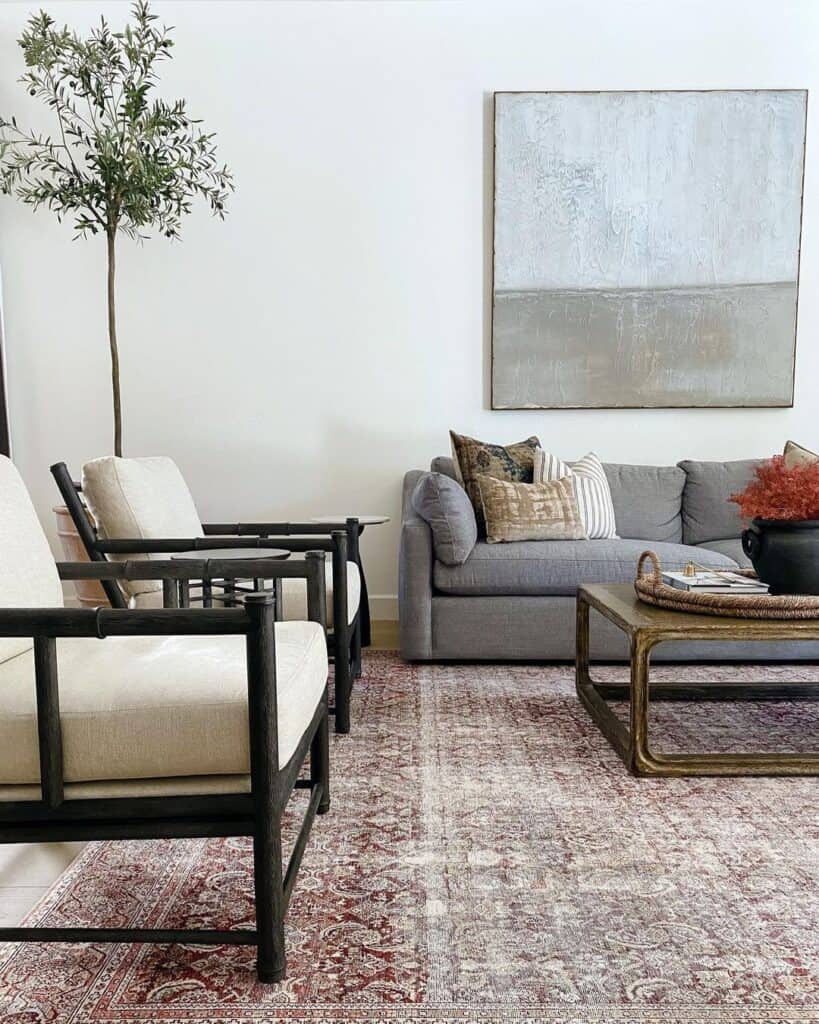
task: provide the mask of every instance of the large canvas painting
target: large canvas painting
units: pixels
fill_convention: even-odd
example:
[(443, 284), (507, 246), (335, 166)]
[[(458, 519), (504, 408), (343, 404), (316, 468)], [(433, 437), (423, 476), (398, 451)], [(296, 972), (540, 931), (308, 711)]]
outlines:
[(495, 185), (492, 389), (493, 408), (792, 406), (807, 93), (799, 90), (694, 92), (498, 93), (495, 97)]

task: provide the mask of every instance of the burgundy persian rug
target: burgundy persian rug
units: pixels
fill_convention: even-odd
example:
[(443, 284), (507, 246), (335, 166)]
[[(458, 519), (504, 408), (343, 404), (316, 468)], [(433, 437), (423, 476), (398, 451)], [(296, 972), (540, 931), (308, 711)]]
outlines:
[[(0, 948), (0, 1019), (6, 1024), (326, 1022), (501, 1022), (679, 1024), (819, 1022), (819, 782), (810, 779), (634, 780), (580, 709), (567, 667), (499, 666), (405, 666), (392, 654), (369, 654), (365, 676), (356, 687), (352, 736), (334, 739), (333, 810), (315, 825), (289, 915), (287, 981), (276, 988), (256, 984), (252, 949), (185, 946), (7, 946)], [(163, 926), (252, 926), (251, 847), (245, 840), (90, 844), (30, 917), (30, 922)], [(804, 749), (819, 742), (819, 705), (672, 705), (657, 706), (652, 723), (657, 749)], [(725, 669), (723, 677), (816, 679), (819, 669), (807, 667)], [(709, 668), (658, 668), (659, 676), (708, 678)]]

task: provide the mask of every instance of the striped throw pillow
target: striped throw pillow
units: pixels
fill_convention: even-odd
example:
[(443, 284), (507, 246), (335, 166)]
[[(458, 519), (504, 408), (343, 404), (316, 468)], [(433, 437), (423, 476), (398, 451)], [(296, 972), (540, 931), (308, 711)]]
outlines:
[(589, 539), (617, 538), (614, 508), (609, 485), (602, 463), (596, 454), (590, 453), (574, 463), (566, 463), (553, 454), (537, 448), (534, 461), (534, 482), (540, 482), (556, 480), (567, 476), (571, 478), (582, 522)]

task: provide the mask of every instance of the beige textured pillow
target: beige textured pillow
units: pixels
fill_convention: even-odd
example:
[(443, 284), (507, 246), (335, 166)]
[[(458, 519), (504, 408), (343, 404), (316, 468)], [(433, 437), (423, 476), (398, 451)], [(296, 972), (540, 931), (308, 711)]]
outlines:
[(546, 482), (529, 484), (505, 481), (481, 474), (477, 479), (481, 496), (488, 542), (493, 543), (533, 540), (563, 540), (586, 539), (571, 481), (568, 477)]
[(785, 467), (791, 469), (799, 465), (803, 465), (819, 461), (819, 454), (816, 453), (790, 440), (786, 442), (783, 454)]

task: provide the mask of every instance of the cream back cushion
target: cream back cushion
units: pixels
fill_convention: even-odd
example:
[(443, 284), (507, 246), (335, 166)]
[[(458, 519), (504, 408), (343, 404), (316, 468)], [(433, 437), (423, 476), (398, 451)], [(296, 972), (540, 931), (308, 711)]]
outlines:
[[(0, 608), (63, 607), (63, 594), (53, 555), (25, 486), (17, 470), (8, 458), (0, 455)], [(31, 649), (33, 645), (31, 638), (0, 638), (0, 663)]]
[[(85, 499), (96, 522), (100, 537), (104, 539), (188, 539), (202, 535), (201, 521), (190, 492), (180, 471), (172, 459), (167, 457), (123, 458), (108, 456), (84, 464), (82, 475), (82, 485)], [(162, 589), (160, 581), (123, 581), (124, 587), (131, 596)], [(123, 559), (147, 558), (168, 559), (168, 552), (154, 555), (139, 555), (117, 556)]]

